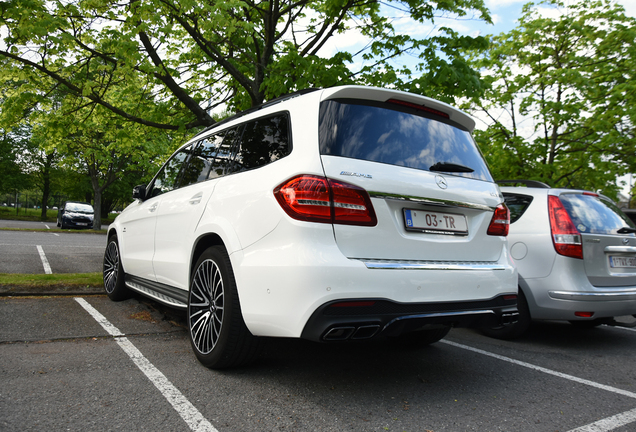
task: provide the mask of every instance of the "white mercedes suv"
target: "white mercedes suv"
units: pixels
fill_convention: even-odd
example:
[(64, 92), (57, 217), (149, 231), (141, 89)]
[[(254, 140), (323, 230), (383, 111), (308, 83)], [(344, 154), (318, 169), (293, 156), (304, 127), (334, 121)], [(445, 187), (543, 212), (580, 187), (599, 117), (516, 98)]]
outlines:
[(213, 369), (241, 365), (255, 358), (264, 336), (301, 338), (323, 342), (384, 338), (417, 347), (441, 340), (453, 326), (505, 325), (516, 321), (517, 274), (507, 247), (509, 212), (471, 135), (475, 122), (465, 114), (441, 102), (413, 94), (355, 85), (308, 91), (278, 99), (218, 123), (187, 142), (174, 153), (149, 184), (134, 188), (134, 202), (110, 225), (103, 269), (105, 290), (111, 299), (120, 301), (135, 291), (171, 306), (187, 309), (189, 333), (193, 349), (200, 362)]

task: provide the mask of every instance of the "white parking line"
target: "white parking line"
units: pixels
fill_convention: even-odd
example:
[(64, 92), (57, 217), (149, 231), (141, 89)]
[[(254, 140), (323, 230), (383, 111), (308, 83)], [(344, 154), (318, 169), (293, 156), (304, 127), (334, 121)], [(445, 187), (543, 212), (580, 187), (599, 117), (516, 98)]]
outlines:
[[(503, 356), (479, 349), (446, 340), (441, 340), (440, 342), (459, 348), (467, 350), (521, 366), (589, 386), (608, 391), (636, 399), (636, 393), (631, 392), (598, 383), (573, 376)], [(568, 432), (607, 432), (631, 423), (636, 422), (636, 409), (635, 409), (599, 421), (570, 431)]]
[(109, 334), (110, 334), (124, 351), (162, 394), (179, 414), (188, 425), (192, 431), (211, 432), (219, 432), (202, 415), (164, 375), (146, 359), (140, 351), (112, 324), (98, 311), (82, 298), (74, 298)]
[(44, 268), (45, 274), (52, 274), (52, 270), (41, 245), (37, 245), (37, 249), (39, 253)]
[(605, 432), (613, 430), (631, 423), (636, 422), (636, 409), (604, 419), (600, 420), (594, 423), (569, 431), (570, 432)]

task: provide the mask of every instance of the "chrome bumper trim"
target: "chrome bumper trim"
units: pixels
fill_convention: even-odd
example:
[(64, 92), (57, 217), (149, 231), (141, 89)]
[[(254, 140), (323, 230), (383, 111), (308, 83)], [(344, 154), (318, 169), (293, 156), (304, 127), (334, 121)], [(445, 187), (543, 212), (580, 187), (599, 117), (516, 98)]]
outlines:
[(551, 298), (561, 300), (590, 301), (613, 301), (636, 300), (636, 289), (630, 289), (628, 290), (615, 290), (603, 292), (583, 292), (561, 291), (549, 291), (548, 293)]
[(363, 259), (357, 259), (365, 264), (368, 269), (408, 270), (446, 270), (469, 271), (482, 271), (505, 270), (510, 267), (502, 264), (490, 262), (463, 262), (441, 261), (418, 261), (396, 260), (385, 260)]

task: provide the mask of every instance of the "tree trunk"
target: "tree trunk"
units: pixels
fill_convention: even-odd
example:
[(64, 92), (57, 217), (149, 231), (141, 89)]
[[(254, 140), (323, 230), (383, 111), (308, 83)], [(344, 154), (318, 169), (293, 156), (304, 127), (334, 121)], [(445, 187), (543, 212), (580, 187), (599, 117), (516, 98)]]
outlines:
[(41, 219), (46, 221), (47, 215), (48, 200), (50, 193), (50, 174), (51, 170), (52, 162), (54, 158), (54, 153), (46, 155), (45, 161), (42, 170), (42, 186)]

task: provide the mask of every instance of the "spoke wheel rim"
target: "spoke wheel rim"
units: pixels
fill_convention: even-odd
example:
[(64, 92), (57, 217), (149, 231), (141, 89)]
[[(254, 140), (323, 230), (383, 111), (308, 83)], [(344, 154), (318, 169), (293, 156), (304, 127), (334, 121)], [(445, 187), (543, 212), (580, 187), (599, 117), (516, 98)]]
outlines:
[(198, 267), (194, 275), (190, 292), (189, 311), (188, 309), (190, 334), (194, 347), (202, 354), (209, 354), (218, 343), (223, 323), (224, 311), (224, 285), (222, 276), (219, 268), (213, 260), (205, 259)]
[(104, 259), (103, 272), (104, 286), (107, 293), (112, 293), (115, 289), (118, 281), (119, 271), (119, 262), (120, 258), (117, 244), (113, 241), (108, 244), (105, 254)]

